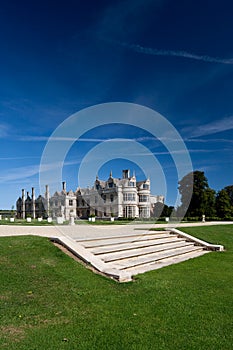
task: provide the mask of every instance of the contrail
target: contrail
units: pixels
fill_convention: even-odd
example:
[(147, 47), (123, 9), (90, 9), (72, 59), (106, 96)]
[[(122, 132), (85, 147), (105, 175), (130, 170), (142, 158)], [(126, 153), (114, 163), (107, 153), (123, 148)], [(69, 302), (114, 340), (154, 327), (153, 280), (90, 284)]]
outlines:
[(116, 43), (121, 46), (139, 53), (142, 53), (147, 55), (162, 56), (170, 56), (187, 58), (206, 62), (225, 64), (228, 64), (232, 65), (233, 63), (233, 58), (225, 58), (213, 57), (205, 55), (198, 55), (184, 51), (163, 50), (160, 50), (155, 48), (145, 47), (135, 44), (130, 44), (128, 43), (115, 41), (115, 43)]

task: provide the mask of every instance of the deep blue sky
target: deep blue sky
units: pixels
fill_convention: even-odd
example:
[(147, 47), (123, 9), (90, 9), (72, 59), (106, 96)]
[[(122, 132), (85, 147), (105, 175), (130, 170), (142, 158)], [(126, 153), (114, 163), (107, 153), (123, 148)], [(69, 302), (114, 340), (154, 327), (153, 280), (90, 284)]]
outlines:
[[(3, 1), (0, 6), (0, 128), (0, 209), (11, 208), (23, 188), (30, 190), (33, 185), (39, 191), (38, 178), (40, 159), (47, 140), (53, 131), (70, 115), (82, 109), (96, 104), (115, 101), (137, 103), (156, 110), (171, 122), (183, 138), (190, 153), (194, 170), (204, 170), (211, 187), (217, 190), (233, 183), (233, 167), (232, 163), (233, 143), (233, 6), (232, 1), (174, 1), (170, 0), (82, 1), (69, 1), (59, 2), (49, 1)], [(64, 178), (67, 182), (68, 189), (75, 189), (78, 185), (77, 175), (79, 163), (86, 152), (96, 145), (104, 135), (104, 129), (100, 128), (85, 135), (89, 141), (82, 142), (80, 147), (73, 146), (67, 158), (67, 165), (64, 169)], [(170, 170), (170, 157), (165, 157), (163, 148), (156, 147), (155, 155), (163, 167), (169, 188), (177, 189), (177, 179)], [(127, 130), (118, 126), (109, 137), (130, 137), (139, 139), (143, 136), (139, 130)], [(113, 176), (120, 177), (121, 167), (127, 166), (127, 161), (118, 162), (104, 165), (100, 173), (101, 177), (108, 176), (109, 167), (113, 168)], [(172, 189), (167, 197), (167, 203), (173, 205)], [(156, 145), (143, 144), (151, 149)], [(156, 176), (150, 175), (152, 181), (156, 181)], [(132, 171), (133, 164), (128, 164)]]

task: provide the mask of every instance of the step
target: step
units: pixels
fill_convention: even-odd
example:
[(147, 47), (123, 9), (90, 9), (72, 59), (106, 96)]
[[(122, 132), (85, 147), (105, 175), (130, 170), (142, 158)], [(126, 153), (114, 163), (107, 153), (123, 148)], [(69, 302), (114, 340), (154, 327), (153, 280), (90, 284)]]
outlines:
[(93, 254), (98, 255), (100, 254), (126, 250), (136, 248), (142, 248), (150, 246), (162, 245), (165, 244), (180, 241), (185, 241), (185, 239), (183, 238), (178, 238), (175, 236), (170, 236), (163, 239), (150, 240), (140, 241), (128, 243), (116, 244), (104, 246), (88, 248), (88, 250), (92, 252)]
[(204, 250), (200, 251), (197, 251), (168, 258), (151, 263), (139, 265), (140, 266), (135, 266), (124, 269), (125, 272), (128, 272), (132, 274), (132, 276), (144, 273), (148, 271), (150, 271), (162, 268), (170, 265), (175, 264), (189, 260), (194, 258), (199, 257), (205, 254), (210, 253), (210, 251)]
[(148, 229), (145, 233), (145, 229), (142, 230), (144, 231), (140, 233), (138, 229), (134, 232), (118, 234), (108, 234), (100, 236), (90, 237), (89, 238), (85, 237), (80, 237), (72, 238), (75, 240), (80, 242), (84, 241), (88, 242), (89, 241), (96, 241), (101, 239), (106, 240), (116, 238), (125, 238), (129, 237), (146, 236), (144, 235), (149, 236), (161, 234), (170, 234), (170, 231), (164, 230), (152, 231), (148, 231)]
[(185, 247), (174, 249), (172, 249), (156, 253), (148, 254), (144, 256), (130, 258), (124, 259), (121, 260), (113, 263), (111, 262), (106, 264), (120, 270), (135, 266), (157, 261), (167, 258), (192, 252), (197, 251), (203, 250), (203, 247), (197, 246), (190, 246), (192, 247), (187, 246), (189, 247)]
[(158, 234), (148, 235), (144, 234), (144, 235), (131, 236), (114, 238), (103, 239), (93, 240), (83, 240), (85, 241), (75, 240), (86, 248), (89, 248), (102, 246), (116, 244), (130, 243), (142, 241), (147, 241), (156, 239), (172, 237), (176, 237), (176, 235), (173, 235), (169, 233), (166, 233), (162, 234)]
[(118, 252), (109, 253), (101, 254), (103, 255), (98, 255), (102, 261), (107, 262), (119, 260), (131, 257), (136, 257), (153, 253), (167, 250), (171, 249), (184, 247), (187, 246), (193, 246), (193, 242), (187, 242), (184, 240), (182, 240), (177, 242), (177, 241), (165, 244), (153, 246), (149, 246), (142, 248), (130, 249)]

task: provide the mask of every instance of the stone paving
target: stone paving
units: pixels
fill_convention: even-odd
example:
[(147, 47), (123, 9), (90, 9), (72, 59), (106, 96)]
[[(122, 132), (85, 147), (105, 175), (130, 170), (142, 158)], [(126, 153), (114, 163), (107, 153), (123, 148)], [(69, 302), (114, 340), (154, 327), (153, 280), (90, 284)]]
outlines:
[[(102, 237), (111, 235), (115, 236), (134, 233), (136, 230), (140, 230), (141, 234), (145, 233), (151, 228), (169, 228), (173, 226), (170, 224), (139, 224), (117, 225), (100, 225), (78, 224), (80, 225), (69, 226), (71, 225), (41, 226), (31, 226), (27, 225), (23, 226), (11, 225), (0, 225), (0, 237), (6, 236), (29, 235), (35, 235), (47, 237), (51, 238), (56, 237), (67, 236), (73, 239), (83, 238)], [(192, 226), (207, 226), (214, 225), (233, 224), (233, 221), (228, 221), (224, 222), (217, 222), (195, 223), (180, 223), (177, 228)]]

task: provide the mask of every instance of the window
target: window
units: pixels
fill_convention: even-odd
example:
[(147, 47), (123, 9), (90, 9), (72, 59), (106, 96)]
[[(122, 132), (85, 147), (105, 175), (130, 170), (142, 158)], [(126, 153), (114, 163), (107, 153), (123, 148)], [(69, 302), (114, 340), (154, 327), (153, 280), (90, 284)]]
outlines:
[(149, 185), (147, 184), (143, 184), (143, 189), (149, 189)]
[(111, 193), (110, 197), (110, 201), (113, 202), (114, 198), (114, 197)]
[(135, 201), (135, 193), (124, 193), (123, 196), (123, 200), (126, 201)]
[(135, 216), (135, 207), (131, 206), (127, 206), (123, 208), (123, 216), (127, 218), (134, 218)]
[(149, 202), (149, 196), (147, 195), (139, 195), (139, 202)]
[(127, 216), (131, 218), (131, 217), (135, 216), (134, 213), (134, 207), (129, 206), (128, 208), (127, 206), (128, 211)]
[(150, 213), (149, 208), (145, 207), (143, 208), (139, 208), (139, 216), (142, 218), (146, 218), (150, 217)]
[(135, 182), (131, 181), (129, 181), (129, 186), (131, 187), (135, 187)]
[(109, 184), (109, 188), (112, 188), (113, 186), (113, 182), (109, 182), (108, 186)]
[(69, 200), (69, 206), (73, 206), (73, 200)]

